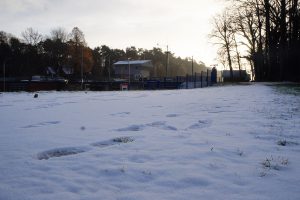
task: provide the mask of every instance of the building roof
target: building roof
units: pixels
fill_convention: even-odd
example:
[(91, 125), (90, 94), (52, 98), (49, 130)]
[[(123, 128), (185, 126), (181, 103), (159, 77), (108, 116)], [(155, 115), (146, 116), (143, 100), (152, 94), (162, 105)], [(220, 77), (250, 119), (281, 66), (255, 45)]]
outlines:
[(153, 67), (152, 62), (151, 60), (128, 60), (130, 61), (126, 60), (124, 61), (119, 61), (113, 64), (116, 66), (121, 65), (129, 65), (127, 64), (134, 65), (141, 65), (147, 67)]

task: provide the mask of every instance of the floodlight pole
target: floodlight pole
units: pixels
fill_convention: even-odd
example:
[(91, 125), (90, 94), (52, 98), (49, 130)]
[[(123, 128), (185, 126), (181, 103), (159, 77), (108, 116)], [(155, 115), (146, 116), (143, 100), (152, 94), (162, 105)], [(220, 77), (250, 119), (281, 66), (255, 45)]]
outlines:
[(167, 46), (167, 53), (166, 51), (167, 55), (166, 70), (166, 78), (168, 75), (168, 71), (169, 59), (169, 55), (168, 44)]
[(109, 60), (109, 64), (108, 69), (109, 81), (110, 83), (111, 77), (111, 59), (110, 55), (108, 56)]
[[(170, 54), (168, 45), (161, 45), (164, 46), (166, 46), (167, 49), (166, 53), (167, 55), (166, 62), (165, 77), (169, 76), (168, 75), (169, 61), (169, 52)], [(161, 46), (159, 43), (157, 43), (157, 46)]]
[(130, 80), (131, 82), (130, 77), (131, 74), (130, 69), (130, 58), (128, 58), (128, 89), (130, 89)]
[(194, 73), (194, 60), (192, 55), (192, 77)]
[(83, 48), (82, 46), (82, 50), (81, 54), (82, 52), (81, 61), (81, 88), (83, 91)]
[(5, 77), (6, 79), (5, 75), (6, 61), (4, 61), (3, 64), (3, 92), (5, 92), (5, 84), (6, 82)]

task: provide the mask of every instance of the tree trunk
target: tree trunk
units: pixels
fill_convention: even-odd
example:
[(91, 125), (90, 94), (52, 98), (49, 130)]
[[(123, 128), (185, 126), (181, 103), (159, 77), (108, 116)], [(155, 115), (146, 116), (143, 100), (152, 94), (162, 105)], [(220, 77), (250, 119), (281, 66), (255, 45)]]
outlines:
[[(291, 32), (290, 39), (290, 53), (289, 57), (291, 68), (290, 73), (293, 81), (300, 81), (300, 75), (299, 77), (300, 71), (300, 59), (298, 55), (300, 50), (300, 40), (299, 36), (300, 30), (300, 21), (299, 10), (300, 8), (298, 8), (299, 1), (297, 0), (293, 0), (292, 3), (290, 14), (291, 18), (290, 28)], [(298, 73), (298, 77), (297, 75)]]
[(262, 17), (260, 13), (260, 8), (258, 0), (256, 0), (256, 14), (258, 22), (258, 31), (259, 33), (258, 45), (257, 53), (256, 51), (253, 55), (253, 59), (255, 75), (255, 80), (258, 81), (262, 81), (263, 79), (263, 64), (264, 66), (263, 59), (263, 38), (262, 34), (263, 28)]
[(229, 44), (226, 44), (227, 57), (230, 70), (230, 76), (232, 82), (233, 80), (233, 73), (232, 62), (231, 57)]
[(233, 36), (236, 52), (237, 56), (237, 60), (239, 69), (239, 80), (240, 82), (242, 78), (241, 71), (241, 65), (240, 58), (240, 54), (238, 50), (238, 46), (236, 40), (235, 35)]
[(287, 78), (286, 77), (285, 67), (286, 63), (285, 64), (286, 58), (286, 49), (287, 37), (287, 33), (286, 12), (286, 0), (281, 0), (281, 4), (280, 25), (280, 48), (279, 52), (280, 66), (280, 81), (282, 81)]
[(270, 23), (270, 5), (269, 0), (264, 0), (265, 14), (265, 30), (266, 34), (265, 39), (265, 56), (264, 54), (265, 60), (265, 66), (263, 72), (264, 75), (263, 79), (264, 79), (268, 78), (266, 79), (270, 80), (272, 75), (270, 61), (270, 30), (271, 32)]

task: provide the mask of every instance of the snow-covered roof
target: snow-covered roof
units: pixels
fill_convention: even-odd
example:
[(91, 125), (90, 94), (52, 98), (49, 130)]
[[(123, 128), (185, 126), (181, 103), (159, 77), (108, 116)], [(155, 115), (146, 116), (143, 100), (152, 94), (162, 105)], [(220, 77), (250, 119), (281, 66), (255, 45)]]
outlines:
[(121, 65), (129, 65), (127, 64), (134, 65), (140, 65), (144, 66), (153, 67), (152, 62), (151, 60), (128, 60), (130, 61), (126, 60), (124, 61), (119, 61), (113, 64), (116, 66)]

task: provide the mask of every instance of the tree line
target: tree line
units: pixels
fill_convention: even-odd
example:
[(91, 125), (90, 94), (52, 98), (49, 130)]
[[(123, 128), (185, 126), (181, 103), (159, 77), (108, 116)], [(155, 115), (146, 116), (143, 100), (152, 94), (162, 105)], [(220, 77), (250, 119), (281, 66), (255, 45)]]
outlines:
[(296, 0), (227, 0), (231, 6), (222, 13), (214, 17), (214, 28), (210, 36), (216, 44), (220, 47), (218, 53), (219, 60), (224, 66), (228, 66), (231, 72), (232, 79), (234, 65), (241, 70), (242, 62), (245, 59), (251, 67), (251, 71), (253, 76), (256, 81), (300, 81), (300, 2)]
[[(177, 57), (171, 52), (166, 52), (159, 48), (154, 48), (149, 50), (132, 46), (125, 49), (113, 49), (105, 45), (99, 46), (93, 49), (88, 46), (85, 40), (84, 34), (78, 27), (74, 27), (69, 34), (62, 28), (58, 28), (51, 30), (50, 35), (46, 36), (41, 35), (38, 31), (32, 28), (28, 28), (22, 32), (22, 38), (20, 39), (7, 32), (0, 31), (0, 62), (3, 66), (0, 71), (3, 78), (4, 72), (6, 77), (28, 78), (34, 75), (47, 75), (48, 66), (52, 68), (57, 76), (67, 76), (75, 79), (83, 76), (96, 80), (107, 80), (109, 74), (113, 76), (114, 72), (112, 68), (112, 64), (120, 60), (126, 60), (129, 58), (132, 60), (152, 60), (154, 67), (152, 76), (159, 77), (164, 77), (168, 58), (168, 76), (183, 76), (191, 73), (192, 62), (190, 58), (184, 58)], [(206, 70), (205, 64), (201, 63), (193, 62), (194, 72), (200, 72)], [(69, 75), (64, 74), (64, 69), (70, 69), (73, 73)]]

